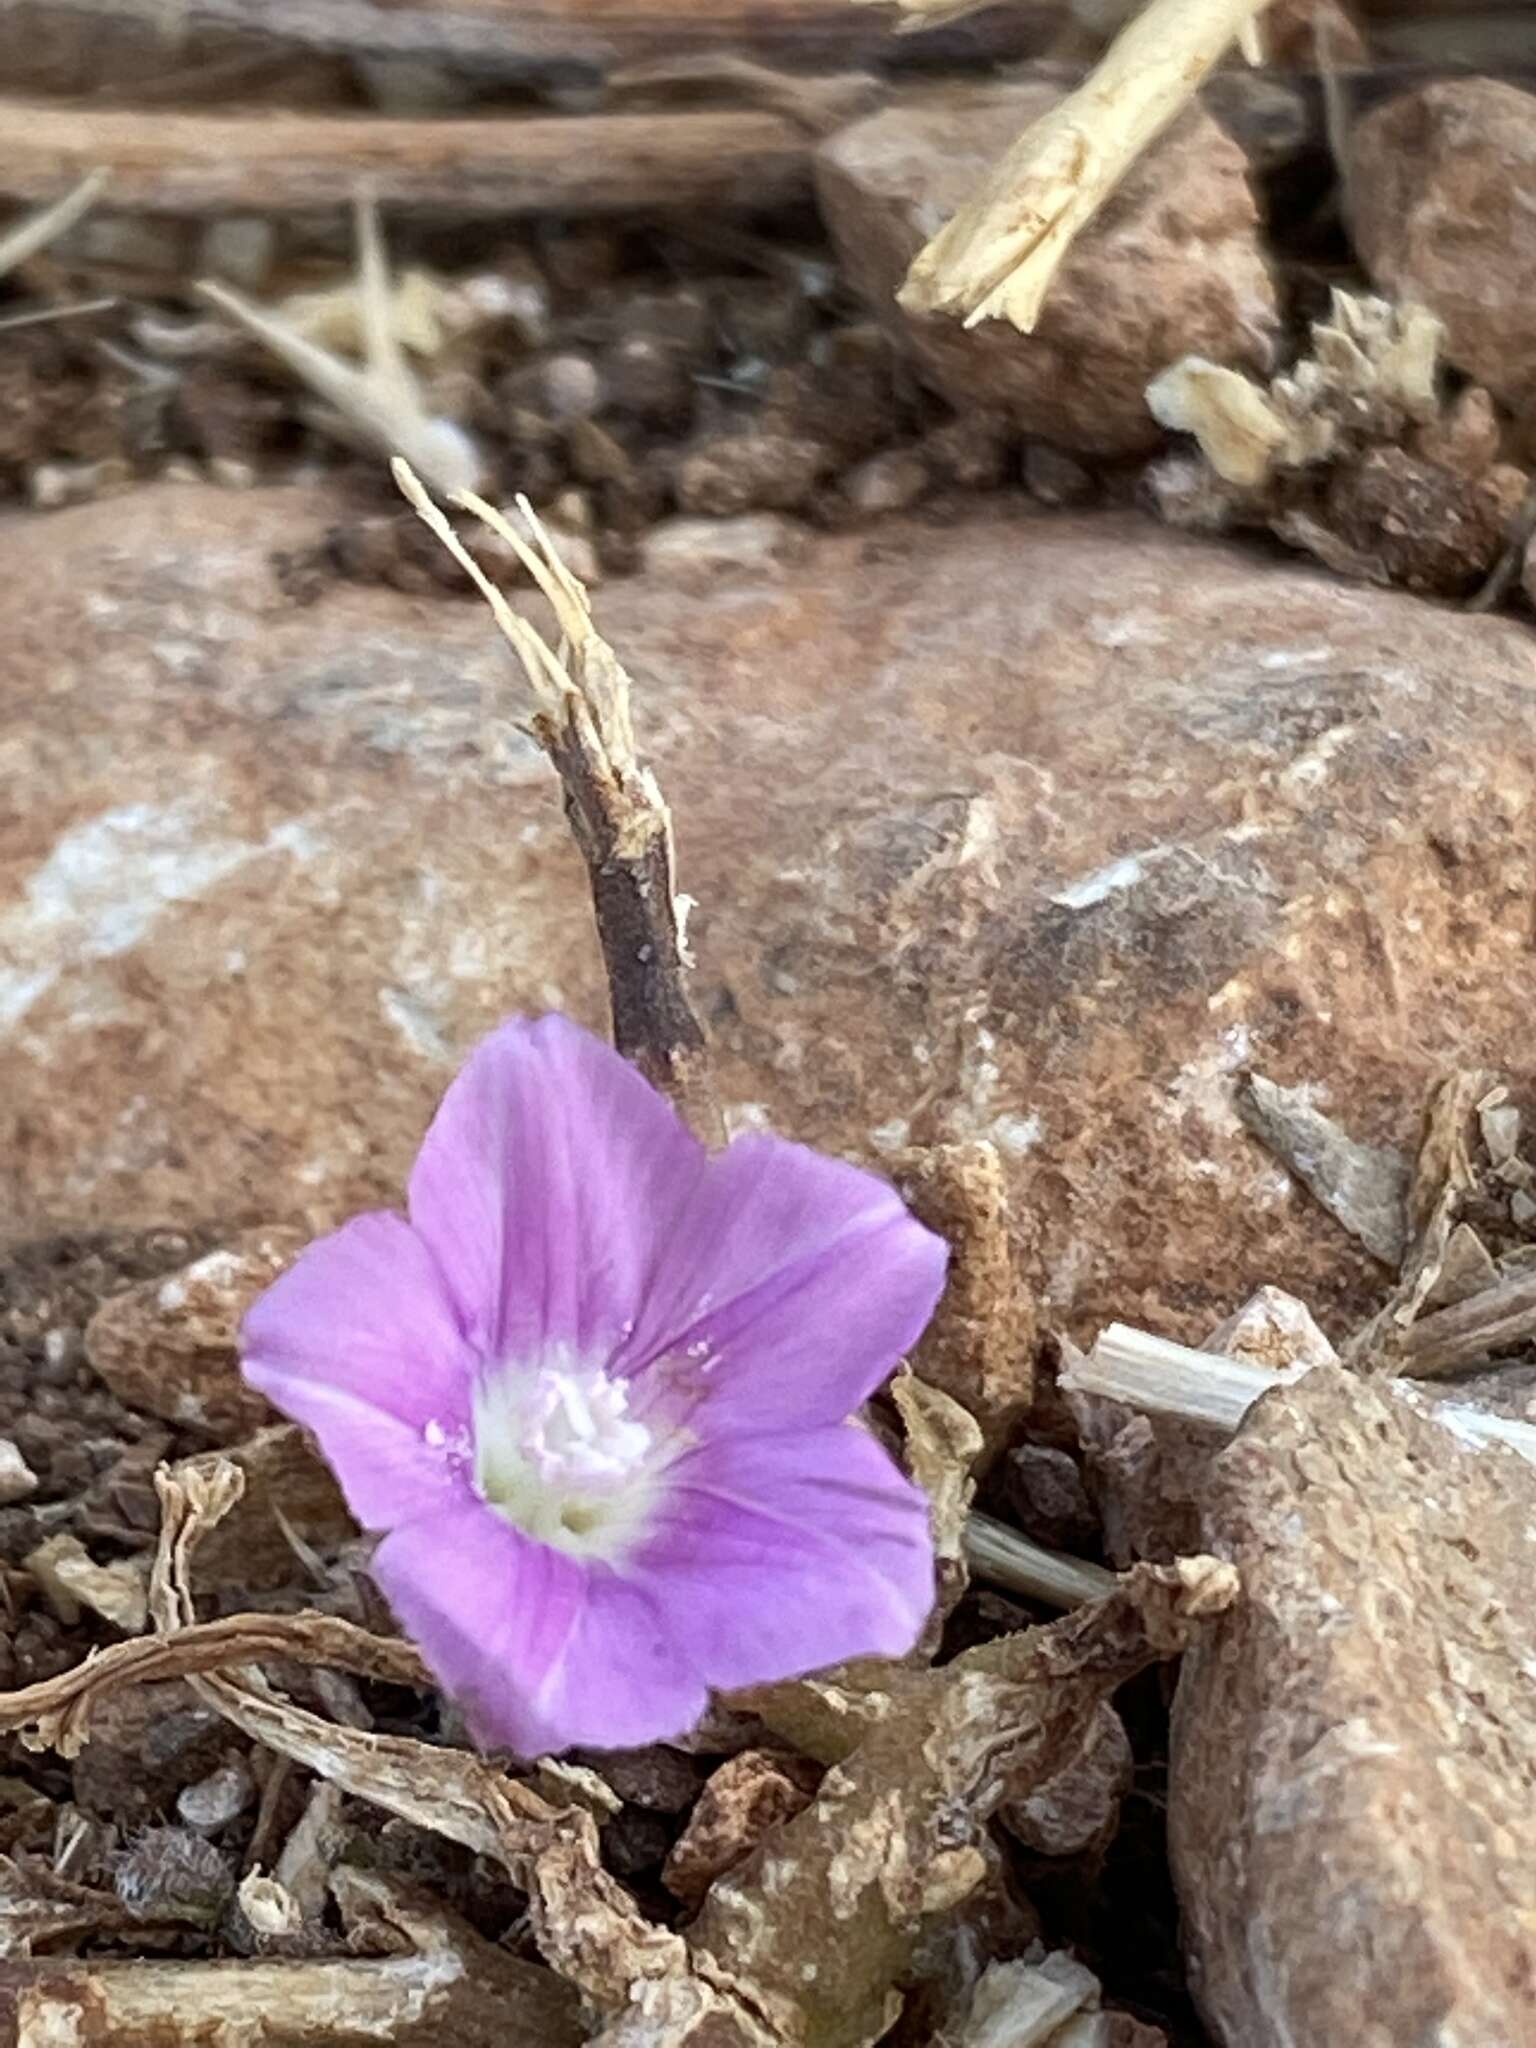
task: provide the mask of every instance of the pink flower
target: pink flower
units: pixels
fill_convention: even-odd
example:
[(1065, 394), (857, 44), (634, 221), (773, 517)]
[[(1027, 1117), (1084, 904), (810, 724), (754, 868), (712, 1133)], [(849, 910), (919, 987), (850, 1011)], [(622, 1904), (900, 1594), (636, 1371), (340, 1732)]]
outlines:
[(881, 1180), (771, 1135), (744, 1136), (711, 1157), (663, 1099), (614, 1051), (558, 1016), (506, 1023), (480, 1046), (446, 1094), (409, 1180), (409, 1216), (366, 1214), (310, 1248), (252, 1309), (244, 1327), (245, 1375), (280, 1408), (314, 1431), (360, 1522), (385, 1533), (373, 1568), (394, 1610), (480, 1738), (529, 1757), (575, 1745), (617, 1747), (679, 1735), (696, 1723), (709, 1693), (799, 1674), (858, 1654), (902, 1655), (917, 1640), (934, 1595), (926, 1500), (851, 1416), (921, 1333), (942, 1287), (946, 1251)]

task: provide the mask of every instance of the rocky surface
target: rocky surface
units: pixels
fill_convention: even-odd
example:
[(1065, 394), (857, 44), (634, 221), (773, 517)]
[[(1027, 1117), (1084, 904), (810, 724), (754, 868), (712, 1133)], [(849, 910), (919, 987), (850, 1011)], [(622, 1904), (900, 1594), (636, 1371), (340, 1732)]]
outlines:
[(1350, 192), (1355, 245), (1379, 289), (1428, 306), (1445, 324), (1447, 357), (1521, 415), (1536, 415), (1536, 224), (1527, 201), (1536, 170), (1536, 95), (1493, 79), (1457, 79), (1425, 86), (1391, 100), (1362, 119), (1355, 130), (1350, 159)]
[[(1231, 1092), (1243, 1067), (1315, 1086), (1363, 1142), (1411, 1141), (1426, 1080), (1444, 1063), (1500, 1064), (1529, 1037), (1536, 646), (1518, 623), (1460, 616), (1115, 515), (1040, 515), (1007, 498), (948, 528), (891, 521), (874, 535), (822, 538), (789, 583), (723, 571), (702, 594), (637, 580), (602, 590), (597, 615), (637, 677), (637, 722), (676, 812), (682, 885), (697, 897), (698, 999), (716, 1039), (729, 1113), (877, 1163), (915, 1143), (990, 1138), (1002, 1154), (1026, 1279), (1079, 1334), (1114, 1316), (1196, 1340), (1262, 1281), (1289, 1287), (1332, 1332), (1378, 1299), (1380, 1272), (1241, 1130)], [(9, 805), (0, 836), (0, 1021), (8, 1083), (0, 1130), (0, 1209), (17, 1235), (70, 1225), (330, 1224), (357, 1207), (395, 1200), (435, 1099), (467, 1047), (505, 1011), (559, 1006), (601, 1025), (603, 992), (582, 877), (546, 766), (513, 727), (519, 685), (475, 604), (337, 584), (304, 607), (281, 594), (268, 556), (316, 537), (337, 511), (323, 494), (178, 487), (9, 526), (9, 679), (0, 748)]]
[(1161, 434), (1145, 403), (1146, 385), (1180, 355), (1202, 355), (1232, 367), (1267, 368), (1278, 315), (1243, 152), (1203, 109), (1192, 109), (1134, 167), (1077, 242), (1056, 278), (1034, 335), (1023, 336), (1002, 320), (968, 330), (950, 318), (905, 315), (893, 300), (913, 255), (974, 191), (997, 157), (1060, 96), (1048, 86), (1027, 84), (952, 91), (928, 106), (890, 108), (842, 130), (821, 146), (817, 169), (818, 196), (845, 275), (879, 317), (889, 321), (933, 386), (960, 406), (998, 407), (1025, 431), (1078, 451), (1103, 456), (1135, 455), (1156, 446)]
[(1240, 1568), (1244, 1596), (1185, 1658), (1174, 1715), (1169, 1828), (1196, 1994), (1224, 2048), (1287, 2048), (1297, 2042), (1508, 2044), (1530, 2042), (1536, 1959), (1536, 1858), (1532, 1819), (1536, 1745), (1530, 1675), (1536, 1650), (1528, 1592), (1536, 1549), (1536, 1471), (1504, 1447), (1475, 1453), (1383, 1388), (1323, 1367), (1293, 1388), (1265, 1397), (1217, 1463), (1205, 1510), (1205, 1541)]

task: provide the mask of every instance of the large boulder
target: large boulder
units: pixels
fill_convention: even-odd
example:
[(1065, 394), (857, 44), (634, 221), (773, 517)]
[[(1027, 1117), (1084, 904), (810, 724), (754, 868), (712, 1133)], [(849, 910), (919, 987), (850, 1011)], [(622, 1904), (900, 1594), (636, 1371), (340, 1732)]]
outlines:
[[(682, 886), (696, 897), (697, 990), (732, 1115), (873, 1161), (916, 1141), (992, 1137), (1046, 1309), (1081, 1332), (1113, 1313), (1193, 1337), (1266, 1280), (1306, 1298), (1330, 1329), (1374, 1299), (1384, 1275), (1242, 1132), (1231, 1098), (1241, 1068), (1308, 1085), (1362, 1140), (1411, 1140), (1425, 1083), (1453, 1060), (1521, 1068), (1536, 991), (1529, 916), (1536, 885), (1536, 641), (1517, 623), (1455, 614), (1118, 515), (1043, 515), (995, 498), (965, 522), (824, 537), (788, 584), (726, 572), (702, 593), (638, 580), (599, 591), (597, 615), (637, 677), (636, 723), (676, 814)], [(466, 1049), (504, 1012), (558, 1006), (600, 1026), (605, 1002), (583, 878), (546, 764), (513, 723), (526, 705), (510, 661), (478, 603), (338, 584), (303, 606), (282, 594), (269, 556), (315, 536), (339, 509), (319, 492), (166, 486), (8, 527), (0, 862), (0, 1210), (11, 1233), (153, 1222), (325, 1226), (357, 1207), (394, 1200), (436, 1097)]]
[(1396, 97), (1361, 119), (1352, 137), (1349, 186), (1353, 232), (1363, 260), (1379, 289), (1404, 302), (1424, 304), (1445, 323), (1447, 356), (1536, 428), (1536, 218), (1529, 200), (1536, 177), (1536, 94), (1491, 78), (1465, 78), (1430, 84)]
[(1145, 387), (1170, 364), (1191, 353), (1255, 372), (1268, 370), (1279, 315), (1243, 151), (1202, 107), (1192, 107), (1133, 166), (1075, 243), (1052, 285), (1034, 333), (1024, 336), (1002, 319), (969, 328), (948, 316), (905, 314), (894, 297), (916, 253), (976, 190), (1011, 143), (1062, 97), (1055, 88), (1036, 83), (952, 89), (930, 102), (892, 106), (836, 133), (817, 152), (817, 193), (845, 275), (912, 356), (921, 374), (960, 408), (994, 408), (1026, 432), (1066, 448), (1110, 458), (1145, 453), (1163, 437), (1145, 402)]

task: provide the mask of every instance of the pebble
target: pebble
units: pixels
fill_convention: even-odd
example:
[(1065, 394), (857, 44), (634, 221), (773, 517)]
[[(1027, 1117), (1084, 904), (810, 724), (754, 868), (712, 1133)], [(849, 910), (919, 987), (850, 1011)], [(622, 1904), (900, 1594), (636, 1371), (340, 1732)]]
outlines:
[(0, 1507), (13, 1505), (29, 1498), (37, 1489), (38, 1481), (15, 1442), (8, 1438), (0, 1438)]

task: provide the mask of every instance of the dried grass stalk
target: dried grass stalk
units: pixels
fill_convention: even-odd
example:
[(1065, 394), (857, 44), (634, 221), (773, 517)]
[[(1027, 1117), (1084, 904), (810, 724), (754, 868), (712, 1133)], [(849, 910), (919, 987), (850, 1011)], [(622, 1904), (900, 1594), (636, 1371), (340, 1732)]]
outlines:
[(960, 315), (968, 326), (988, 318), (1006, 318), (1023, 333), (1032, 332), (1051, 282), (1074, 241), (1139, 156), (1185, 106), (1234, 39), (1244, 38), (1269, 0), (1155, 0), (1122, 32), (1085, 83), (1043, 116), (1002, 157), (974, 195), (915, 257), (899, 297), (909, 312)]

